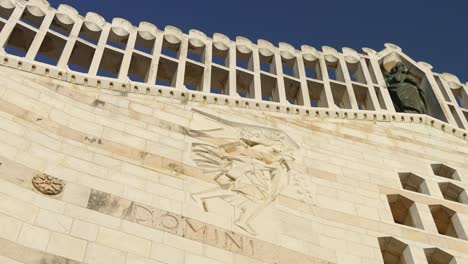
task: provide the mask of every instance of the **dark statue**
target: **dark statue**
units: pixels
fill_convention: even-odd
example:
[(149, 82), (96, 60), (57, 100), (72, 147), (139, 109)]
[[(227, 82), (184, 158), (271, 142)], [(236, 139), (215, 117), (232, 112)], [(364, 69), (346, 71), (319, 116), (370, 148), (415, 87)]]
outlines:
[(418, 81), (414, 76), (410, 75), (408, 70), (406, 66), (402, 63), (398, 62), (390, 71), (389, 73), (385, 73), (385, 80), (392, 100), (395, 106), (396, 112), (412, 113), (427, 114), (428, 112), (425, 95), (424, 91), (418, 86)]

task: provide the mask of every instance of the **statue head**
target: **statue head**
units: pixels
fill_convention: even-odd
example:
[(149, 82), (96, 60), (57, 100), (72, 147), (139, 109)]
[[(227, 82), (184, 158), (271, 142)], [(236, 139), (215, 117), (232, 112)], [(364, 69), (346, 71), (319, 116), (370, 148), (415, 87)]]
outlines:
[(406, 73), (408, 72), (408, 68), (401, 62), (399, 62), (392, 68), (390, 73), (392, 74), (401, 73)]

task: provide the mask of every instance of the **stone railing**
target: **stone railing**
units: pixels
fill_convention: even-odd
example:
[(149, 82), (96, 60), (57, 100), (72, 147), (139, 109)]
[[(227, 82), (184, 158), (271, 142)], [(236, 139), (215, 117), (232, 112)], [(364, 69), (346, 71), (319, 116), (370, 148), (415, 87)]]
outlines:
[[(379, 52), (364, 47), (363, 54), (347, 47), (340, 52), (333, 48), (324, 46), (320, 51), (304, 44), (299, 51), (283, 41), (277, 47), (265, 40), (258, 40), (256, 44), (241, 36), (233, 40), (216, 32), (211, 39), (198, 30), (191, 30), (186, 34), (174, 27), (168, 26), (161, 30), (149, 22), (141, 22), (137, 28), (124, 19), (116, 18), (110, 23), (100, 16), (90, 12), (83, 17), (72, 7), (62, 4), (55, 10), (44, 0), (0, 0), (0, 44), (3, 49), (0, 59), (0, 64), (83, 85), (129, 92), (170, 97), (180, 99), (301, 115), (340, 118), (411, 122), (425, 122), (465, 138), (468, 125), (468, 84), (462, 84), (455, 75), (433, 73), (430, 64), (414, 61), (393, 44), (385, 44), (385, 49)], [(421, 79), (421, 85), (429, 92), (431, 116), (396, 113), (385, 83), (382, 70), (394, 61), (401, 61), (410, 66), (410, 70)]]

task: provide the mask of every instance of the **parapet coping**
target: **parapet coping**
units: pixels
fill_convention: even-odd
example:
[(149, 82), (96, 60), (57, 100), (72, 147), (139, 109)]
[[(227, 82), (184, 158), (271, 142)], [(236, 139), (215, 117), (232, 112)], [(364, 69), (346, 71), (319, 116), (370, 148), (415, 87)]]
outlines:
[(101, 88), (126, 93), (143, 94), (153, 96), (158, 96), (178, 100), (229, 106), (268, 112), (274, 112), (305, 117), (369, 121), (390, 122), (424, 124), (430, 126), (468, 142), (468, 130), (457, 128), (447, 123), (427, 115), (402, 113), (398, 113), (386, 111), (371, 111), (330, 108), (310, 107), (266, 101), (262, 102), (247, 98), (240, 97), (236, 98), (227, 95), (219, 94), (207, 94), (202, 92), (157, 85), (149, 85), (130, 81), (124, 82), (111, 78), (91, 75), (73, 71), (68, 69), (64, 71), (62, 68), (39, 62), (3, 53), (0, 56), (0, 65), (6, 67), (12, 68), (23, 71), (88, 87)]

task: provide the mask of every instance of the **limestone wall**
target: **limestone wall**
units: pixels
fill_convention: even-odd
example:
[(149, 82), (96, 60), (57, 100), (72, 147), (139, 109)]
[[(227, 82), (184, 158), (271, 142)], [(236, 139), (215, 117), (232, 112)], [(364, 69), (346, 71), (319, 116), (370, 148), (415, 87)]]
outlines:
[(240, 108), (235, 106), (211, 104), (187, 100), (93, 88), (0, 66), (0, 262), (34, 264), (69, 263), (110, 263), (114, 264), (195, 263), (383, 263), (382, 250), (387, 259), (404, 258), (405, 263), (427, 263), (427, 257), (444, 261), (431, 263), (468, 263), (468, 213), (466, 190), (468, 186), (468, 147), (463, 135), (434, 119), (417, 115), (347, 116), (321, 112), (307, 116)]

